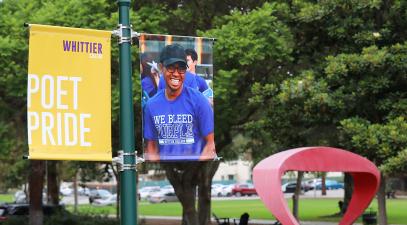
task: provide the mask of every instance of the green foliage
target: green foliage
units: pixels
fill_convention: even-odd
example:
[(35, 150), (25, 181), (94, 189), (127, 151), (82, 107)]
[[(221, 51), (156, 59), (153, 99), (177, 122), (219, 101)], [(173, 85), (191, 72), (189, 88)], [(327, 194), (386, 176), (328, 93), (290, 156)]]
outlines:
[[(81, 1), (77, 0), (67, 1), (43, 1), (37, 0), (33, 1), (23, 0), (19, 1), (5, 0), (0, 3), (0, 125), (0, 157), (2, 161), (0, 169), (8, 172), (0, 174), (0, 189), (5, 189), (9, 187), (15, 187), (27, 181), (27, 162), (21, 160), (23, 155), (27, 153), (25, 116), (26, 112), (26, 78), (28, 61), (28, 29), (23, 27), (23, 23), (32, 23), (106, 30), (113, 30), (117, 26), (118, 16), (116, 3), (103, 0)], [(164, 12), (164, 7), (157, 6), (153, 7), (143, 7), (138, 10), (131, 12), (133, 28), (140, 32), (164, 33), (168, 30), (162, 25), (169, 17)], [(118, 47), (113, 37), (112, 45), (112, 136), (114, 149), (119, 149), (118, 136), (118, 109), (119, 105), (118, 94)], [(95, 162), (86, 167), (82, 163), (74, 164), (65, 163), (60, 165), (62, 172), (61, 177), (65, 179), (71, 179), (73, 171), (79, 169), (90, 172), (82, 180), (94, 179), (101, 175), (96, 172)], [(138, 53), (133, 54), (134, 81), (135, 113), (140, 112), (139, 74)], [(141, 124), (141, 116), (136, 114), (136, 123)], [(140, 127), (138, 127), (137, 136), (141, 137)], [(137, 150), (141, 148), (141, 143), (139, 138)]]
[(397, 175), (401, 175), (405, 173), (406, 170), (407, 172), (407, 149), (403, 149), (405, 150), (400, 151), (396, 156), (388, 158), (380, 168), (380, 169), (386, 176)]
[[(215, 28), (201, 34), (201, 35), (217, 38), (214, 46), (215, 64), (216, 68), (220, 68), (215, 75), (214, 81), (216, 93), (215, 98), (215, 106), (216, 132), (217, 148), (221, 150), (232, 142), (233, 137), (243, 130), (242, 124), (246, 122), (255, 111), (253, 107), (246, 102), (249, 97), (251, 88), (250, 84), (256, 82), (264, 83), (265, 81), (278, 82), (278, 77), (284, 76), (280, 68), (291, 61), (290, 54), (293, 46), (292, 37), (287, 26), (280, 22), (272, 13), (275, 9), (275, 5), (269, 4), (264, 4), (263, 6), (244, 14), (240, 11), (235, 11), (230, 15), (216, 21), (219, 21)], [(240, 150), (235, 148), (231, 151), (224, 151), (223, 156), (237, 154)], [(241, 150), (246, 150), (245, 146), (240, 146)]]
[[(279, 68), (289, 76), (274, 76), (269, 80), (252, 80), (251, 96), (247, 98), (255, 112), (250, 116), (250, 121), (245, 123), (245, 131), (251, 140), (249, 145), (253, 150), (254, 158), (261, 158), (278, 150), (307, 145), (327, 145), (344, 147), (363, 155), (380, 165), (406, 147), (405, 142), (398, 142), (397, 148), (387, 135), (392, 135), (402, 139), (404, 130), (396, 127), (395, 122), (406, 118), (406, 50), (406, 44), (396, 37), (407, 37), (403, 32), (394, 28), (394, 15), (404, 16), (405, 3), (400, 2), (390, 4), (379, 1), (327, 1), (323, 2), (303, 1), (295, 1), (289, 5), (284, 2), (273, 4), (274, 11), (269, 9), (269, 13), (285, 24), (294, 38), (294, 50), (286, 55), (294, 61)], [(245, 68), (241, 61), (231, 66), (239, 71)], [(270, 75), (277, 73), (264, 65), (264, 72)], [(342, 126), (349, 125), (351, 120), (356, 130)], [(361, 125), (373, 124), (369, 129)], [(227, 59), (230, 66), (233, 59)], [(240, 97), (246, 92), (239, 92)], [(362, 136), (364, 141), (358, 141)], [(248, 52), (243, 48), (241, 52)], [(364, 144), (371, 144), (368, 148)], [(401, 26), (407, 26), (404, 22)]]
[[(368, 121), (360, 118), (352, 118), (341, 121), (341, 128), (345, 136), (344, 139), (350, 142), (345, 144), (358, 153), (368, 157), (368, 158), (374, 160), (378, 165), (383, 165), (383, 169), (386, 169), (386, 174), (391, 174), (389, 168), (398, 167), (405, 168), (404, 163), (406, 159), (402, 157), (405, 156), (405, 149), (407, 145), (407, 123), (406, 119), (402, 117), (398, 117), (383, 124), (372, 124)], [(395, 172), (399, 172), (401, 170), (395, 170)], [(401, 163), (400, 165), (396, 165), (396, 163)]]
[[(377, 0), (355, 1), (317, 1), (301, 0), (266, 3), (262, 1), (244, 0), (232, 1), (147, 1), (132, 1), (131, 20), (134, 30), (141, 32), (207, 36), (217, 38), (214, 46), (216, 138), (217, 147), (225, 157), (237, 157), (241, 152), (250, 151), (256, 161), (283, 149), (307, 145), (327, 145), (344, 147), (368, 157), (379, 164), (387, 174), (392, 167), (399, 172), (405, 167), (396, 164), (402, 162), (405, 145), (403, 132), (407, 109), (406, 87), (407, 83), (407, 2), (400, 0), (390, 2)], [(97, 0), (45, 1), (5, 0), (0, 3), (0, 156), (3, 162), (0, 169), (11, 171), (1, 175), (3, 188), (13, 184), (22, 184), (25, 179), (26, 164), (19, 159), (26, 152), (25, 117), (25, 89), (27, 69), (28, 31), (21, 25), (25, 22), (108, 30), (115, 29), (118, 19), (117, 6), (113, 1)], [(118, 51), (117, 44), (112, 41), (112, 132), (114, 149), (119, 149), (119, 98)], [(135, 123), (141, 125), (138, 52), (134, 47), (132, 56)], [(136, 125), (137, 149), (141, 149), (141, 127)], [(73, 169), (96, 172), (91, 168), (75, 165)], [(95, 178), (90, 175), (83, 180)]]

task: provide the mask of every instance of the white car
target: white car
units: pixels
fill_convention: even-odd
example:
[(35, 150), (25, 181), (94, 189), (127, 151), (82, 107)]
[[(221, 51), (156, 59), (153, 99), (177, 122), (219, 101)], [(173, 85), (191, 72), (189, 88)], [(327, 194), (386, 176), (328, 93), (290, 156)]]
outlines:
[(161, 190), (162, 189), (158, 186), (147, 186), (149, 187), (144, 187), (140, 189), (139, 190), (139, 198), (142, 199), (148, 199), (150, 195), (151, 196), (154, 193), (160, 192)]
[(23, 203), (27, 203), (26, 196), (26, 195), (23, 191), (19, 190), (21, 191), (17, 191), (14, 195), (15, 204), (16, 203), (18, 204)]
[[(26, 195), (23, 190), (22, 192), (21, 190), (19, 191), (17, 191), (14, 195), (14, 202), (18, 204), (23, 204), (28, 203), (26, 196)], [(47, 195), (44, 191), (42, 194), (43, 205), (44, 204), (47, 202)]]
[(85, 188), (81, 187), (79, 187), (78, 190), (78, 195), (85, 196), (89, 196), (90, 194), (90, 189), (86, 187)]
[(220, 184), (213, 184), (211, 187), (211, 196), (218, 197), (220, 197), (224, 195), (223, 192), (224, 185)]
[(149, 197), (148, 199), (150, 203), (159, 203), (174, 202), (179, 201), (175, 193), (173, 192), (165, 192), (162, 191), (155, 193), (150, 196)]
[(161, 192), (169, 193), (170, 192), (175, 192), (173, 187), (171, 186), (173, 185), (166, 185), (160, 188), (161, 190)]
[(72, 189), (68, 187), (61, 187), (60, 189), (60, 193), (64, 196), (69, 196), (73, 194), (73, 189)]
[(117, 194), (114, 194), (105, 199), (95, 199), (93, 203), (96, 206), (102, 206), (115, 205), (117, 202)]

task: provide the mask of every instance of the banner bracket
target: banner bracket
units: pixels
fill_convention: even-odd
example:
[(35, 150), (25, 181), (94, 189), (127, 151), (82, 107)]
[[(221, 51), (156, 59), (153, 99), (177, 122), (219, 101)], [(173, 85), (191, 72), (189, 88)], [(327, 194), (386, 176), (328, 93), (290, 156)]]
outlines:
[[(118, 151), (118, 156), (113, 158), (112, 161), (112, 163), (118, 164), (120, 172), (121, 171), (129, 170), (133, 170), (137, 171), (136, 165), (143, 163), (145, 161), (144, 158), (138, 157), (137, 155), (137, 151), (130, 153), (124, 152), (123, 150), (119, 150), (121, 151)], [(124, 157), (126, 157), (127, 156), (134, 157), (135, 163), (124, 163)]]
[[(141, 34), (132, 30), (132, 25), (128, 26), (121, 24), (119, 24), (117, 28), (117, 29), (112, 31), (112, 35), (119, 37), (118, 42), (119, 44), (128, 43), (132, 44), (133, 43), (132, 40), (134, 38), (138, 38), (140, 35)], [(130, 33), (130, 37), (126, 36), (124, 36), (124, 29), (129, 29)]]

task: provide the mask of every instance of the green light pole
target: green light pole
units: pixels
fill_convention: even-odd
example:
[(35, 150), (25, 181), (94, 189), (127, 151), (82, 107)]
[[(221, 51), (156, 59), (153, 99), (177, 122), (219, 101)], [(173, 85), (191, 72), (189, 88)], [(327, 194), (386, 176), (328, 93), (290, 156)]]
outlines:
[(131, 31), (129, 15), (130, 0), (118, 0), (119, 12), (119, 26), (118, 30), (119, 36), (119, 52), (120, 74), (120, 138), (121, 148), (123, 151), (122, 155), (123, 159), (121, 167), (120, 178), (120, 186), (121, 194), (120, 209), (121, 225), (137, 225), (136, 193), (135, 146), (134, 121), (132, 86), (131, 49)]

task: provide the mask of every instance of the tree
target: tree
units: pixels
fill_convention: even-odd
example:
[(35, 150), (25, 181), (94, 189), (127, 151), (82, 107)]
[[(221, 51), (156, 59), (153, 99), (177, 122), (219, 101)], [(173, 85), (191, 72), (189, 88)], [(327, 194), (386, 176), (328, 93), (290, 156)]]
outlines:
[[(224, 149), (231, 144), (233, 137), (240, 133), (244, 130), (243, 124), (252, 116), (259, 116), (256, 111), (257, 106), (249, 105), (247, 101), (251, 95), (251, 84), (257, 81), (265, 82), (270, 81), (277, 83), (285, 76), (281, 68), (288, 64), (291, 60), (290, 56), (293, 46), (292, 37), (287, 26), (280, 22), (272, 13), (276, 10), (274, 6), (270, 4), (264, 4), (264, 6), (246, 14), (239, 11), (235, 11), (229, 16), (218, 18), (218, 23), (215, 28), (204, 33), (204, 35), (217, 38), (214, 47), (215, 62), (216, 68), (219, 68), (214, 78), (214, 82), (216, 91), (215, 104), (216, 135), (217, 148), (222, 150), (222, 155), (227, 156), (235, 157), (239, 154), (238, 149)], [(271, 83), (267, 88), (271, 89), (274, 87)], [(267, 147), (267, 144), (261, 147)]]
[[(253, 83), (251, 94), (244, 90), (238, 90), (243, 103), (237, 107), (246, 106), (251, 109), (249, 115), (240, 109), (238, 118), (231, 117), (235, 121), (249, 121), (243, 125), (245, 133), (251, 140), (249, 146), (255, 159), (261, 159), (279, 150), (306, 145), (327, 145), (345, 147), (360, 154), (358, 150), (352, 148), (343, 141), (339, 142), (338, 137), (344, 130), (338, 128), (343, 120), (355, 117), (361, 117), (373, 123), (386, 123), (388, 115), (403, 116), (405, 94), (404, 57), (403, 42), (406, 33), (395, 27), (403, 27), (407, 26), (395, 18), (402, 17), (407, 4), (398, 0), (393, 4), (387, 1), (363, 2), (349, 2), (345, 1), (329, 2), (298, 1), (286, 3), (283, 1), (272, 5), (273, 10), (268, 10), (269, 14), (276, 17), (278, 21), (289, 28), (289, 35), (293, 37), (294, 51), (288, 53), (288, 60), (274, 66), (280, 69), (279, 72), (261, 61), (256, 61), (256, 65), (263, 65), (264, 80), (244, 74), (244, 62), (233, 64), (234, 60), (226, 57), (230, 62), (224, 63), (237, 71), (232, 75), (252, 78), (245, 83)], [(249, 52), (246, 48), (236, 44), (234, 49), (225, 52)], [(401, 147), (388, 156), (398, 162), (398, 157), (403, 154), (392, 154), (401, 151)], [(241, 34), (246, 27), (244, 23), (237, 23), (242, 27), (237, 34)], [(259, 39), (271, 33), (267, 32), (255, 38)], [(370, 154), (375, 155), (378, 149), (371, 149)], [(398, 109), (390, 109), (395, 104)], [(379, 164), (375, 158), (369, 158)], [(248, 41), (252, 48), (254, 43)], [(239, 43), (231, 37), (234, 43)], [(229, 74), (228, 79), (233, 81)], [(234, 114), (230, 112), (224, 115)], [(349, 142), (351, 137), (347, 136)], [(393, 46), (388, 48), (383, 46)]]
[[(230, 1), (187, 1), (167, 0), (163, 1), (134, 1), (131, 14), (133, 29), (139, 32), (210, 36), (217, 38), (214, 48), (215, 54), (215, 118), (217, 151), (226, 158), (236, 158), (242, 152), (250, 152), (256, 162), (280, 150), (307, 145), (327, 145), (343, 147), (365, 156), (377, 163), (386, 175), (405, 172), (405, 145), (403, 133), (406, 115), (406, 48), (407, 28), (406, 18), (407, 1), (365, 1), (276, 1), (272, 4), (249, 0)], [(112, 30), (117, 24), (117, 7), (114, 1), (93, 0), (51, 1), (17, 1), (5, 0), (0, 2), (0, 154), (2, 161), (0, 168), (10, 168), (6, 174), (1, 174), (3, 188), (25, 183), (28, 176), (28, 162), (19, 160), (26, 150), (25, 133), (25, 88), (27, 69), (27, 30), (21, 26), (24, 22)], [(197, 185), (199, 194), (198, 215), (195, 207), (183, 207), (185, 220), (204, 224), (209, 217), (210, 198), (209, 193), (210, 181), (217, 166), (215, 162), (191, 164), (175, 164), (164, 167), (180, 198), (189, 199)], [(118, 149), (118, 48), (112, 44), (112, 129), (114, 149)], [(133, 83), (136, 118), (136, 125), (141, 123), (137, 52), (133, 56)], [(245, 138), (246, 145), (237, 146), (232, 144), (237, 136)], [(182, 170), (200, 177), (195, 181), (185, 174), (185, 179), (177, 172)], [(384, 210), (380, 210), (381, 225), (385, 223)], [(141, 126), (135, 129), (137, 138), (141, 136)], [(142, 149), (140, 137), (136, 143), (137, 149)], [(390, 132), (396, 126), (399, 130)], [(189, 167), (198, 169), (192, 172)], [(382, 201), (379, 209), (383, 209)]]
[[(202, 1), (164, 0), (166, 1), (154, 0), (143, 0), (139, 1), (134, 1), (133, 6), (135, 12), (144, 7), (153, 9), (158, 6), (162, 6), (165, 12), (159, 16), (170, 14), (170, 19), (164, 21), (163, 26), (170, 29), (171, 34), (196, 36), (198, 30), (205, 31), (214, 27), (213, 25), (216, 20), (215, 18), (230, 14), (230, 12), (237, 11), (244, 13), (248, 12), (260, 6), (267, 1), (249, 0), (223, 1), (210, 0)], [(175, 23), (178, 26), (174, 26)]]
[[(110, 11), (106, 11), (107, 7), (105, 1), (97, 1), (2, 1), (0, 5), (0, 66), (0, 97), (1, 95), (0, 105), (1, 111), (0, 116), (1, 153), (2, 157), (6, 158), (1, 165), (8, 168), (9, 173), (2, 173), (2, 180), (9, 180), (5, 188), (10, 187), (15, 187), (19, 184), (23, 184), (29, 179), (30, 216), (30, 224), (42, 224), (42, 190), (44, 182), (44, 174), (45, 168), (44, 162), (38, 161), (30, 161), (31, 170), (27, 169), (29, 163), (22, 161), (22, 157), (27, 151), (27, 147), (25, 131), (26, 111), (26, 78), (28, 61), (28, 33), (27, 28), (23, 27), (24, 22), (68, 26), (97, 28), (102, 29), (108, 27)], [(55, 192), (59, 191), (56, 185), (51, 185), (54, 194), (53, 197), (55, 204)], [(30, 174), (27, 180), (28, 170)], [(55, 180), (54, 178), (48, 181)]]
[[(331, 87), (331, 97), (337, 104), (333, 107), (343, 112), (346, 116), (340, 123), (343, 135), (343, 145), (349, 149), (357, 153), (365, 156), (379, 166), (386, 164), (387, 161), (398, 156), (400, 152), (406, 148), (405, 135), (405, 120), (406, 116), (405, 112), (406, 90), (405, 85), (407, 81), (405, 74), (406, 68), (403, 62), (406, 58), (406, 44), (396, 44), (388, 47), (384, 47), (380, 49), (374, 46), (365, 49), (359, 54), (341, 54), (335, 57), (328, 58), (328, 64), (326, 68), (327, 79)], [(379, 211), (379, 218), (380, 224), (387, 224), (385, 204), (385, 177), (382, 176), (381, 188), (378, 193)]]

